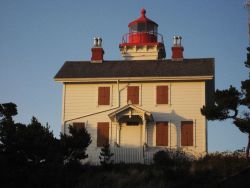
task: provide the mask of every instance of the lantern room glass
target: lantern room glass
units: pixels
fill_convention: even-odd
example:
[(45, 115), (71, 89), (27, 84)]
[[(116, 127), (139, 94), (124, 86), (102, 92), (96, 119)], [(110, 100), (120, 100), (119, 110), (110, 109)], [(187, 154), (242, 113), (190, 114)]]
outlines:
[(135, 24), (131, 26), (130, 25), (129, 32), (131, 33), (146, 32), (148, 33), (157, 35), (157, 26), (155, 24), (147, 23), (139, 23)]

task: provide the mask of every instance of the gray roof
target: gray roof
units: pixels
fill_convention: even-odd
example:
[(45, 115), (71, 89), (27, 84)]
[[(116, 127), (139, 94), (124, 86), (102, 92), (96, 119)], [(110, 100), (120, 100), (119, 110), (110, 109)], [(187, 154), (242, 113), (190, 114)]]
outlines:
[(93, 63), (89, 61), (69, 61), (65, 62), (54, 78), (56, 79), (65, 78), (102, 78), (125, 77), (158, 77), (195, 76), (214, 76), (214, 58), (203, 58), (201, 59), (184, 59), (183, 61), (177, 62), (170, 60), (145, 60), (127, 61), (123, 60), (117, 61), (104, 61), (101, 63)]

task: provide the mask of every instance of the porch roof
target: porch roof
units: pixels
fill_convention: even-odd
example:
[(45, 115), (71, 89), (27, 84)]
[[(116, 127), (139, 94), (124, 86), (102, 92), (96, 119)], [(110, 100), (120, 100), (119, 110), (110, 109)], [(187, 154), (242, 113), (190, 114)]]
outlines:
[(134, 115), (140, 115), (144, 116), (141, 118), (147, 121), (151, 121), (150, 122), (154, 121), (152, 114), (149, 112), (134, 105), (130, 104), (129, 104), (127, 105), (126, 105), (113, 112), (108, 115), (111, 120), (118, 120), (119, 122), (119, 118), (125, 115), (133, 116)]

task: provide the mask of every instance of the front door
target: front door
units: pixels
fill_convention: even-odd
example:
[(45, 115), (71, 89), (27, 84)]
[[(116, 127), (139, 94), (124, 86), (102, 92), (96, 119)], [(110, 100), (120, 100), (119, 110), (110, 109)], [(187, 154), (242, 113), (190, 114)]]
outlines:
[(142, 126), (140, 125), (131, 125), (123, 124), (121, 127), (120, 138), (121, 144), (119, 144), (123, 147), (139, 147), (143, 144), (141, 144), (142, 136)]

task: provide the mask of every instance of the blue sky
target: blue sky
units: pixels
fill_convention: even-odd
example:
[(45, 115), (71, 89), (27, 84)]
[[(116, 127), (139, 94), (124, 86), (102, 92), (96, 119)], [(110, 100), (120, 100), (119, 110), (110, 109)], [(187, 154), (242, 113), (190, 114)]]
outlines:
[[(17, 104), (19, 113), (15, 120), (19, 122), (28, 123), (33, 115), (44, 124), (48, 122), (55, 135), (59, 136), (61, 120), (61, 84), (54, 82), (53, 77), (66, 60), (90, 60), (93, 37), (98, 36), (102, 37), (106, 60), (119, 60), (121, 57), (118, 46), (121, 41), (122, 35), (128, 32), (127, 23), (139, 17), (141, 8), (146, 8), (148, 17), (159, 24), (158, 32), (163, 35), (168, 59), (171, 55), (172, 36), (180, 34), (183, 38), (182, 43), (185, 49), (184, 54), (185, 58), (199, 58), (214, 57), (216, 64), (216, 88), (223, 89), (233, 85), (240, 89), (240, 81), (248, 78), (248, 70), (243, 66), (246, 59), (246, 48), (248, 44), (247, 12), (244, 8), (244, 0), (185, 0), (133, 1), (107, 0), (103, 1), (89, 0), (41, 0), (0, 0), (0, 103), (13, 102)], [(239, 149), (247, 145), (247, 135), (240, 132), (229, 120), (225, 122), (208, 122), (208, 151), (219, 151)]]

